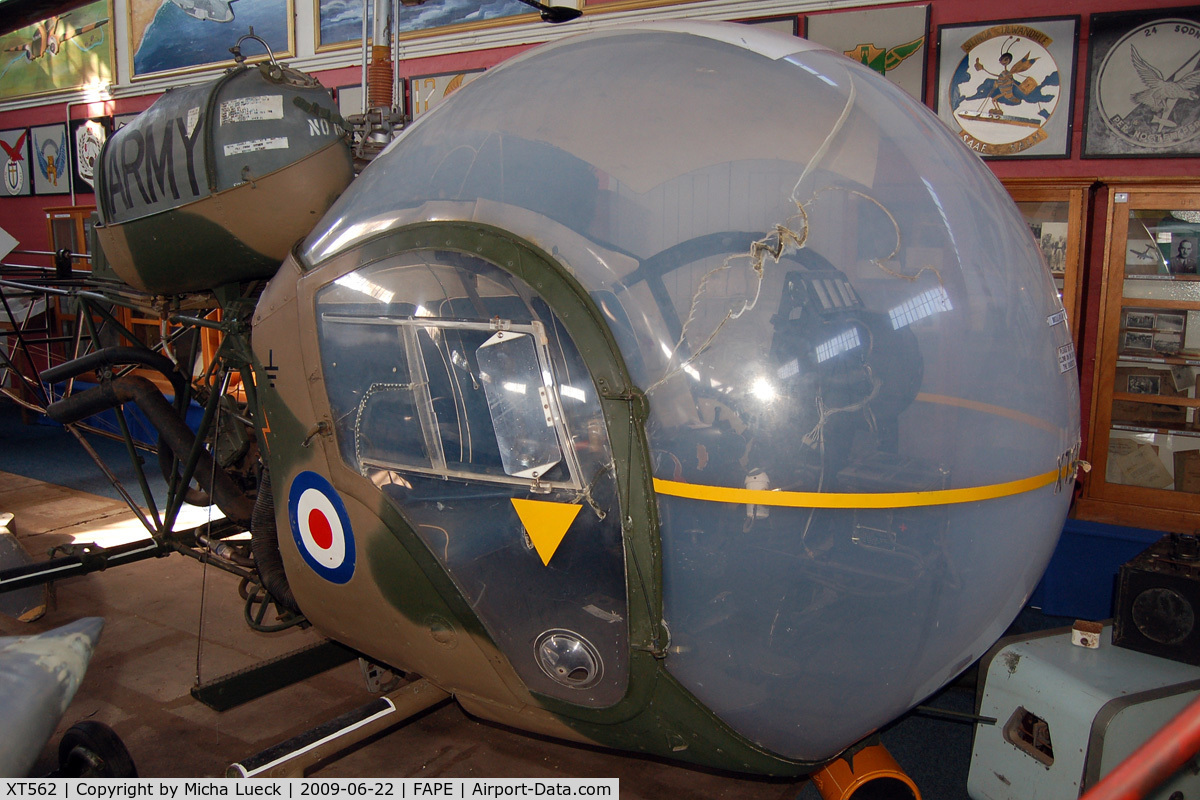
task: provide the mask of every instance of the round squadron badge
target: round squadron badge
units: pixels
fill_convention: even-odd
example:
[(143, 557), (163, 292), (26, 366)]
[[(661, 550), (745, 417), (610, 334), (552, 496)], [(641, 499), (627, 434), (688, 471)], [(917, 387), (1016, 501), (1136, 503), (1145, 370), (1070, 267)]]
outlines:
[(1200, 24), (1180, 19), (1160, 19), (1139, 26), (1122, 37), (1108, 52), (1099, 70), (1095, 97), (1104, 127), (1112, 134), (1128, 143), (1153, 150), (1167, 152), (1173, 149), (1195, 150), (1200, 131)]
[(351, 526), (345, 507), (336, 491), (323, 476), (306, 470), (295, 477), (289, 490), (288, 509), (290, 526), (299, 551), (306, 563), (323, 578), (333, 583), (346, 584), (354, 573), (356, 552)]
[(89, 186), (94, 186), (95, 167), (104, 141), (104, 131), (102, 126), (90, 121), (76, 129), (76, 168), (79, 175)]
[(961, 138), (974, 150), (984, 156), (1000, 156), (1020, 153), (1048, 139), (1045, 128), (1061, 102), (1061, 84), (1059, 66), (1047, 48), (1053, 40), (1046, 33), (1027, 25), (1010, 24), (990, 27), (974, 35), (961, 45), (965, 54), (955, 70), (949, 86), (949, 106)]

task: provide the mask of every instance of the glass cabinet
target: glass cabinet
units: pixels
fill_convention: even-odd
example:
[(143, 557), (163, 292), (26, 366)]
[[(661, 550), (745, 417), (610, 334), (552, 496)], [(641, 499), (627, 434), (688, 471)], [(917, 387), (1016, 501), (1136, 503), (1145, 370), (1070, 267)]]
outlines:
[(1200, 526), (1200, 401), (1197, 390), (1200, 373), (1200, 276), (1197, 272), (1197, 251), (1200, 246), (1200, 185), (1159, 187), (1113, 185), (1108, 196), (1108, 231), (1094, 390), (1090, 458), (1093, 465), (1079, 509), (1080, 515), (1124, 524), (1190, 532)]
[(1089, 198), (1094, 181), (1090, 179), (1071, 179), (1009, 178), (1002, 181), (1024, 217), (1034, 238), (1039, 245), (1064, 305), (1077, 353), (1079, 349), (1081, 282)]

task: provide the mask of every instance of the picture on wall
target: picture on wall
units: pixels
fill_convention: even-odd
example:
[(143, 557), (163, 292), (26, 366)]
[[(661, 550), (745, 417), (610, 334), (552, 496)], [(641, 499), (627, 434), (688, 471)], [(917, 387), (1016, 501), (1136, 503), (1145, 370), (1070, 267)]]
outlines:
[(66, 194), (70, 192), (70, 167), (68, 163), (70, 156), (66, 124), (32, 127), (30, 131), (33, 160), (31, 166), (33, 193), (39, 195), (56, 194)]
[(363, 113), (363, 92), (361, 84), (352, 84), (335, 88), (335, 98), (339, 112), (344, 118), (353, 115)]
[(106, 85), (114, 80), (111, 13), (108, 0), (98, 0), (64, 13), (48, 17), (34, 24), (0, 36), (0, 101), (93, 85)]
[[(363, 30), (362, 14), (364, 5), (362, 0), (314, 0), (316, 47), (318, 51), (360, 43)], [(373, 23), (373, 0), (367, 3), (367, 31), (370, 36)]]
[(1090, 16), (1087, 105), (1083, 146), (1083, 157), (1175, 157), (1200, 155), (1200, 55), (1200, 8), (1195, 7), (1098, 14)]
[[(431, 2), (418, 6), (400, 5), (398, 16), (398, 32), (402, 38), (497, 26), (538, 19), (536, 9), (518, 0), (453, 0), (453, 2)], [(362, 33), (362, 0), (316, 0), (316, 43), (319, 50), (360, 41)]]
[(929, 5), (892, 8), (810, 15), (806, 17), (806, 38), (843, 54), (882, 74), (899, 85), (920, 102), (924, 103)]
[(1035, 237), (1042, 251), (1044, 260), (1051, 273), (1058, 275), (1065, 274), (1067, 244), (1069, 233), (1069, 222), (1044, 221), (1035, 233)]
[(1172, 251), (1169, 260), (1168, 267), (1171, 274), (1176, 275), (1197, 275), (1198, 257), (1198, 239), (1194, 236), (1176, 236), (1171, 243)]
[(69, 136), (73, 179), (75, 192), (91, 193), (95, 191), (95, 175), (101, 149), (112, 129), (112, 118), (107, 116), (72, 121)]
[(410, 79), (411, 103), (411, 113), (414, 118), (425, 112), (483, 73), (484, 69), (454, 73), (416, 77)]
[(737, 20), (741, 23), (775, 31), (789, 35), (795, 36), (799, 34), (799, 17), (795, 15), (788, 15), (753, 19)]
[(1076, 35), (1079, 24), (1078, 16), (964, 25), (952, 25), (939, 27), (938, 84), (936, 107), (939, 116), (972, 149), (985, 158), (1065, 157), (1070, 156)]
[[(216, 66), (231, 62), (230, 48), (253, 28), (254, 34), (264, 40), (277, 58), (293, 55), (292, 0), (128, 0), (131, 67), (134, 79)], [(242, 52), (250, 60), (266, 54), (261, 44), (249, 40), (242, 45)]]
[(3, 196), (29, 196), (32, 192), (32, 179), (30, 169), (31, 150), (30, 145), (30, 132), (28, 128), (0, 131), (0, 148), (3, 152), (0, 156), (3, 168)]

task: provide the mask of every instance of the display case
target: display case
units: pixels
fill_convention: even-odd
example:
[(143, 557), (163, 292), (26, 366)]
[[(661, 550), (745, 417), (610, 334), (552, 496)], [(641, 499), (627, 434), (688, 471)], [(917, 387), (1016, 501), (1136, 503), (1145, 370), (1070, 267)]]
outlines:
[[(44, 211), (47, 222), (48, 236), (51, 251), (58, 252), (65, 249), (75, 256), (71, 261), (72, 270), (91, 270), (89, 240), (93, 212), (97, 208), (93, 205), (66, 206), (46, 207)], [(74, 336), (77, 317), (72, 304), (62, 297), (54, 297), (49, 300), (48, 319), (50, 329), (65, 340), (50, 345), (50, 358), (53, 364), (70, 357), (69, 338)]]
[(1079, 333), (1083, 255), (1087, 236), (1088, 211), (1094, 179), (1077, 179), (1008, 178), (1001, 180), (1019, 208), (1041, 250), (1062, 300), (1077, 352), (1080, 346)]
[(1107, 235), (1090, 438), (1090, 457), (1093, 467), (1076, 512), (1079, 517), (1164, 530), (1190, 532), (1200, 527), (1200, 402), (1197, 389), (1200, 372), (1200, 276), (1197, 272), (1197, 250), (1200, 246), (1200, 184), (1144, 185), (1110, 185), (1108, 194)]
[[(66, 248), (72, 253), (82, 256), (90, 253), (88, 236), (92, 224), (91, 217), (97, 206), (93, 205), (77, 206), (48, 207), (43, 210), (46, 214), (51, 250), (56, 252)], [(72, 265), (74, 269), (90, 269), (89, 258), (74, 258)]]

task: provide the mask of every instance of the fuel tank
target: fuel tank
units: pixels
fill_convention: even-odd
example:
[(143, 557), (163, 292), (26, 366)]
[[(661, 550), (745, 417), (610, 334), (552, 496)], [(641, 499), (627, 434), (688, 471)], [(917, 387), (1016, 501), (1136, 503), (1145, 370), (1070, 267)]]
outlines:
[(139, 290), (164, 294), (212, 289), (225, 283), (272, 276), (292, 245), (309, 230), (353, 178), (352, 158), (329, 92), (309, 75), (270, 62), (255, 67), (237, 66), (212, 82), (168, 91), (136, 119), (113, 134), (102, 152), (96, 193), (101, 222), (96, 229), (106, 257), (119, 277)]

